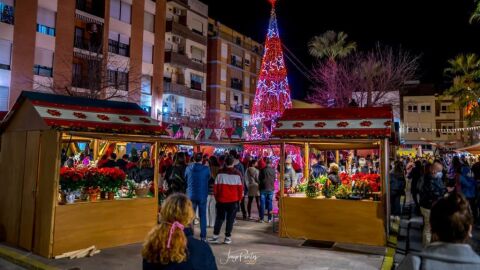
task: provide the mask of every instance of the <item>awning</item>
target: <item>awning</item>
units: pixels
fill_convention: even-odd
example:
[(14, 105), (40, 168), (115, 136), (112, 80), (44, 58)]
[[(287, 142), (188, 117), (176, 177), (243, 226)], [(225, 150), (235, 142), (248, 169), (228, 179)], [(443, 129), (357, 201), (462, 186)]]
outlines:
[(286, 109), (282, 117), (277, 122), (276, 127), (271, 136), (283, 138), (288, 137), (337, 137), (368, 138), (386, 138), (391, 136), (391, 129), (393, 116), (391, 106), (385, 106), (383, 107), (353, 108), (325, 108), (303, 109)]
[(168, 134), (158, 121), (150, 117), (148, 113), (142, 110), (140, 106), (134, 103), (105, 100), (101, 100), (78, 97), (23, 91), (3, 125), (8, 125), (9, 118), (11, 118), (20, 107), (27, 103), (31, 104), (34, 110), (47, 126), (60, 130), (71, 131), (80, 131), (105, 132), (123, 134), (127, 133), (132, 134), (145, 134), (166, 135)]
[(466, 147), (460, 148), (455, 150), (455, 152), (469, 152), (470, 154), (479, 155), (480, 155), (480, 143), (477, 143), (477, 144)]

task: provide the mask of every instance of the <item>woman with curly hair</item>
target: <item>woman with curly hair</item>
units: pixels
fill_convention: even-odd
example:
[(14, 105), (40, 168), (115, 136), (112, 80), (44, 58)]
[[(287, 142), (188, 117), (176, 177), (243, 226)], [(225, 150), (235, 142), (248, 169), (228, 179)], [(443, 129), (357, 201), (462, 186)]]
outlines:
[(214, 255), (209, 245), (201, 240), (194, 239), (192, 230), (189, 226), (192, 222), (195, 216), (193, 210), (192, 203), (184, 194), (176, 193), (168, 197), (165, 201), (162, 207), (160, 224), (153, 229), (148, 235), (143, 247), (142, 253), (144, 270), (174, 269), (179, 270), (193, 270), (197, 269), (208, 270), (216, 270), (217, 268)]

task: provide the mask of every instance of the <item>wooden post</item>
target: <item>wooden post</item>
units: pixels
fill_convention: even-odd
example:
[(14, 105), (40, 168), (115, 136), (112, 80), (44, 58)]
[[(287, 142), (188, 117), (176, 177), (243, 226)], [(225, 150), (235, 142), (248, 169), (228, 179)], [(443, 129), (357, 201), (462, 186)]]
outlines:
[(336, 150), (335, 155), (337, 166), (339, 164), (340, 160), (339, 154), (339, 150)]
[(285, 209), (283, 202), (284, 202), (284, 182), (285, 162), (285, 144), (283, 141), (280, 146), (280, 171), (279, 176), (280, 186), (279, 207), (279, 214), (278, 212), (279, 220), (279, 234), (282, 238), (283, 235), (284, 237), (286, 232), (283, 229), (283, 222), (282, 218), (284, 217)]
[[(309, 152), (310, 154), (309, 147), (309, 143), (305, 143), (304, 151), (304, 155), (305, 163), (304, 161), (305, 166), (304, 171), (304, 179), (308, 179), (310, 174), (310, 165)], [(320, 162), (319, 160), (318, 162)]]
[(94, 139), (93, 142), (93, 154), (92, 161), (94, 161), (98, 159), (99, 157), (99, 148), (98, 139)]
[(380, 164), (381, 170), (381, 177), (383, 181), (382, 186), (382, 192), (383, 194), (382, 199), (385, 210), (385, 225), (386, 235), (388, 238), (389, 232), (390, 210), (390, 199), (389, 188), (390, 190), (389, 183), (389, 144), (388, 137), (381, 142), (380, 149), (381, 155), (382, 155)]
[(280, 171), (279, 175), (280, 187), (280, 199), (282, 199), (284, 195), (284, 181), (285, 163), (285, 144), (283, 141), (280, 146), (280, 168), (279, 166)]

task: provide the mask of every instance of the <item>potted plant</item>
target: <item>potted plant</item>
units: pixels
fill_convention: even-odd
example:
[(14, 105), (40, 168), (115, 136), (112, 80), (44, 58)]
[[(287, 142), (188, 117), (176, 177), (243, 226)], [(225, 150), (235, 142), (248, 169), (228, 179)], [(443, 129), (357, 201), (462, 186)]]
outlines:
[(90, 202), (94, 202), (97, 201), (98, 196), (100, 192), (100, 188), (98, 186), (96, 187), (87, 187), (85, 190), (85, 191), (88, 195), (89, 199)]
[(348, 199), (352, 192), (352, 188), (351, 185), (345, 185), (341, 184), (335, 191), (335, 197), (338, 199)]
[(305, 192), (306, 197), (310, 198), (314, 198), (318, 197), (320, 191), (322, 186), (321, 181), (321, 179), (317, 178), (310, 177), (306, 183)]
[(123, 170), (116, 168), (102, 168), (97, 171), (103, 176), (103, 180), (100, 186), (101, 189), (107, 193), (107, 196), (108, 200), (113, 200), (116, 192), (117, 192), (122, 185), (125, 180), (126, 176), (125, 172)]
[(96, 201), (100, 192), (100, 187), (101, 183), (103, 180), (103, 175), (99, 172), (97, 168), (92, 167), (87, 169), (84, 175), (85, 175), (85, 185), (83, 189), (84, 193), (86, 194), (90, 201)]
[(74, 203), (75, 199), (73, 192), (77, 190), (82, 186), (84, 181), (84, 177), (83, 172), (75, 168), (62, 167), (60, 170), (60, 185), (62, 192), (62, 202), (70, 203)]

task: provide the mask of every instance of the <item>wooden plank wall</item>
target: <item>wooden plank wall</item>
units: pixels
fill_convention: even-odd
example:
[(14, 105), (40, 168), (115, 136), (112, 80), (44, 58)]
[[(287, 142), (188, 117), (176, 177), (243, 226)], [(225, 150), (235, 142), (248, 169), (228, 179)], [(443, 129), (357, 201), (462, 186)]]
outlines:
[(21, 208), (19, 239), (18, 245), (27, 250), (31, 250), (32, 248), (34, 227), (35, 193), (38, 176), (39, 150), (40, 150), (40, 131), (31, 131), (27, 133), (27, 138), (25, 154), (25, 171), (23, 179), (22, 203)]
[(54, 212), (57, 202), (60, 162), (60, 133), (54, 130), (42, 131), (40, 141), (38, 183), (36, 191), (34, 240), (33, 247), (33, 251), (38, 254), (45, 257), (50, 257), (53, 244), (53, 238)]
[(386, 236), (384, 226), (384, 209), (381, 202), (365, 201), (358, 201), (327, 199), (313, 199), (305, 198), (283, 197), (282, 202), (283, 211), (280, 234), (281, 237), (296, 238), (329, 241), (341, 243), (347, 243), (377, 246), (384, 246), (386, 243)]
[(99, 249), (118, 246), (140, 242), (144, 241), (147, 234), (157, 223), (157, 210), (158, 200), (155, 198), (143, 198), (141, 199), (134, 199), (91, 202), (83, 202), (66, 205), (57, 205), (56, 210), (54, 232), (53, 256), (95, 245)]
[(2, 148), (0, 153), (2, 156), (0, 166), (1, 177), (0, 178), (0, 207), (0, 234), (4, 241), (17, 246), (19, 238), (20, 218), (22, 198), (25, 161), (25, 152), (27, 136), (27, 131), (21, 131), (19, 132), (4, 132), (2, 135)]

